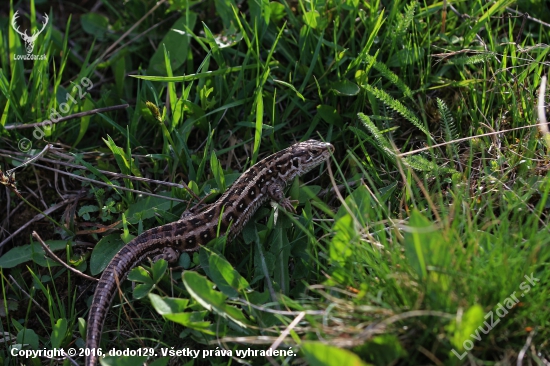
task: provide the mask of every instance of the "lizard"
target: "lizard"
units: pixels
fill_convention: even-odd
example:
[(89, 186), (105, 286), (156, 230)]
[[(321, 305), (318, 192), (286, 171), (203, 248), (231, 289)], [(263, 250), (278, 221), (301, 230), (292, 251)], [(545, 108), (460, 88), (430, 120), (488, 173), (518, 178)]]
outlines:
[(292, 145), (263, 159), (246, 170), (226, 191), (218, 200), (208, 206), (199, 213), (184, 213), (179, 220), (145, 231), (123, 246), (108, 264), (101, 276), (94, 294), (88, 316), (86, 338), (86, 366), (95, 366), (98, 362), (97, 352), (105, 319), (120, 282), (124, 280), (128, 272), (146, 258), (157, 260), (161, 258), (173, 263), (179, 258), (179, 253), (195, 251), (216, 237), (219, 229), (219, 235), (226, 235), (229, 243), (242, 229), (261, 205), (270, 200), (275, 201), (287, 211), (295, 212), (291, 200), (284, 195), (284, 189), (296, 176), (300, 176), (328, 160), (334, 149), (333, 144), (311, 140), (306, 140)]

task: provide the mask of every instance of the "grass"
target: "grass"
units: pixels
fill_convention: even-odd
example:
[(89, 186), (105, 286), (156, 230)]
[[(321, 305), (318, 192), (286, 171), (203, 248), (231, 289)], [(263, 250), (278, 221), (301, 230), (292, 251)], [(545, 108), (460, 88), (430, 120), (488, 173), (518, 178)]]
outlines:
[[(368, 364), (381, 365), (548, 364), (550, 325), (547, 288), (550, 281), (548, 146), (536, 127), (536, 105), (540, 82), (548, 67), (549, 21), (543, 1), (521, 2), (343, 2), (330, 0), (323, 2), (126, 2), (124, 8), (107, 1), (92, 9), (66, 4), (64, 10), (49, 2), (11, 3), (0, 15), (0, 66), (1, 150), (5, 189), (0, 193), (4, 210), (0, 265), (3, 300), (0, 312), (4, 344), (0, 357), (4, 364), (39, 364), (45, 359), (14, 357), (11, 351), (84, 347), (85, 322), (94, 284), (46, 258), (30, 233), (35, 230), (68, 265), (97, 277), (119, 248), (144, 230), (177, 220), (189, 206), (214, 201), (248, 166), (295, 141), (313, 138), (332, 142), (336, 149), (332, 161), (290, 185), (287, 195), (300, 201), (297, 215), (262, 207), (240, 236), (227, 246), (223, 238), (195, 253), (183, 254), (174, 268), (163, 262), (141, 264), (122, 286), (124, 299), (111, 309), (104, 328), (101, 349), (155, 349), (155, 365), (192, 363), (193, 355), (172, 353), (168, 350), (201, 351), (196, 364), (227, 364), (242, 360), (255, 365), (303, 362), (314, 365)], [(39, 29), (45, 12), (50, 20), (33, 49), (48, 61), (24, 61), (13, 57), (26, 54), (20, 37), (9, 24), (18, 9), (20, 29)], [(121, 109), (60, 120), (73, 114), (113, 106)], [(268, 347), (288, 353), (265, 357)], [(524, 18), (511, 10), (539, 15), (543, 18)], [(25, 159), (42, 152), (41, 158), (20, 166)], [(125, 357), (112, 362), (122, 366)]]

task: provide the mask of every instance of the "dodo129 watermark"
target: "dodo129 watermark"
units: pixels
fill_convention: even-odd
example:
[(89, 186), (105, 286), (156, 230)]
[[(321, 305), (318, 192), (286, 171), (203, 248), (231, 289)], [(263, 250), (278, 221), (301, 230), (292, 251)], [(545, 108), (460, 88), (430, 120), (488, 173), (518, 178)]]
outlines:
[[(34, 129), (32, 134), (34, 138), (38, 140), (42, 139), (45, 135), (49, 135), (53, 124), (62, 121), (63, 117), (62, 114), (65, 115), (70, 111), (72, 106), (76, 105), (78, 102), (86, 97), (88, 91), (93, 88), (93, 83), (88, 77), (82, 77), (80, 80), (80, 84), (73, 84), (72, 91), (77, 90), (77, 99), (68, 92), (65, 95), (65, 102), (61, 103), (57, 108), (51, 108), (50, 112), (49, 119), (34, 125)], [(21, 138), (18, 143), (18, 147), (20, 151), (25, 152), (29, 151), (32, 147), (32, 142), (26, 138)]]

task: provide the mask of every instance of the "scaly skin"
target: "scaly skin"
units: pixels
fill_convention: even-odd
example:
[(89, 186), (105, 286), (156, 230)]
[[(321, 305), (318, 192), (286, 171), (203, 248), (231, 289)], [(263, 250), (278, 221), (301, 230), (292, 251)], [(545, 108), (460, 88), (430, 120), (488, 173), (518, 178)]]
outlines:
[(146, 258), (165, 259), (170, 262), (176, 261), (180, 253), (186, 251), (195, 251), (217, 236), (218, 226), (220, 235), (226, 235), (229, 241), (237, 235), (259, 207), (269, 200), (274, 200), (287, 210), (294, 211), (291, 201), (284, 196), (284, 187), (297, 176), (304, 174), (328, 159), (334, 148), (332, 144), (309, 140), (291, 146), (265, 158), (250, 168), (215, 202), (202, 212), (185, 216), (178, 221), (148, 230), (132, 240), (118, 252), (105, 269), (96, 288), (88, 318), (86, 347), (94, 354), (86, 358), (85, 366), (95, 366), (98, 362), (98, 358), (93, 351), (98, 349), (103, 326), (108, 311), (118, 287), (117, 283), (122, 282), (130, 270)]

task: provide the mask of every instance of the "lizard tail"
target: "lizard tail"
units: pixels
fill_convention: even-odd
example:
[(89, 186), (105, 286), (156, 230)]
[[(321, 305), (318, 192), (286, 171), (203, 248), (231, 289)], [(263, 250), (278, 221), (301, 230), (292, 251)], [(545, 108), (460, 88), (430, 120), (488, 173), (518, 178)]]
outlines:
[[(107, 351), (99, 350), (100, 340), (104, 323), (111, 304), (114, 298), (119, 285), (125, 278), (128, 272), (146, 258), (161, 257), (164, 255), (166, 245), (164, 240), (159, 240), (153, 243), (147, 241), (147, 235), (140, 235), (131, 241), (120, 250), (111, 261), (103, 273), (97, 285), (88, 317), (87, 325), (86, 346), (85, 352), (86, 356), (85, 366), (97, 366), (100, 352), (106, 355)], [(168, 233), (160, 232), (155, 232), (160, 228), (154, 228), (148, 231), (164, 236)]]

